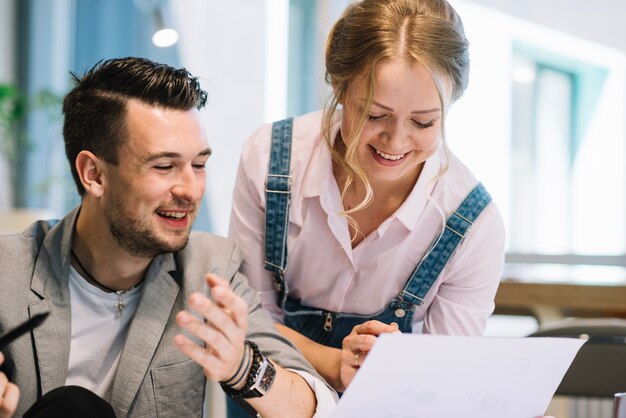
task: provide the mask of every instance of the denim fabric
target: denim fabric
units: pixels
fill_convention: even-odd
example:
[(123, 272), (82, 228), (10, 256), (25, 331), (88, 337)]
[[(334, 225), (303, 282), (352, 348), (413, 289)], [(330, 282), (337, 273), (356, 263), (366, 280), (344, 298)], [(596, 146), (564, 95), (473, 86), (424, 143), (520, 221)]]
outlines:
[(448, 216), (443, 233), (432, 243), (430, 249), (418, 264), (416, 269), (400, 294), (402, 300), (416, 304), (421, 305), (429, 290), (462, 240), (466, 236), (475, 220), (492, 199), (483, 185), (479, 183), (468, 195), (460, 205), (457, 210)]
[(353, 327), (369, 320), (378, 320), (385, 323), (396, 322), (403, 333), (410, 333), (412, 329), (412, 321), (415, 305), (421, 305), (427, 293), (462, 240), (477, 217), (492, 199), (482, 184), (478, 184), (463, 201), (457, 210), (448, 217), (443, 233), (435, 239), (429, 250), (419, 263), (398, 297), (393, 299), (385, 308), (371, 315), (361, 315), (331, 312), (305, 306), (295, 299), (288, 297), (283, 304), (284, 320), (286, 325), (320, 344), (340, 348), (343, 340), (351, 331)]
[[(278, 276), (282, 277), (286, 268), (287, 258), (287, 242), (289, 219), (289, 214), (291, 179), (290, 174), (291, 141), (293, 118), (276, 121), (272, 126), (271, 150), (266, 185), (266, 226), (265, 249), (266, 253), (265, 268)], [(284, 280), (276, 280), (274, 285), (281, 301), (287, 293)]]
[(396, 322), (403, 333), (410, 333), (412, 328), (412, 319), (415, 305), (396, 299), (392, 300), (385, 308), (371, 315), (365, 315), (331, 312), (305, 306), (295, 299), (288, 297), (284, 305), (284, 324), (321, 344), (341, 349), (343, 339), (349, 334), (355, 326), (370, 320), (377, 320), (386, 323)]
[[(227, 418), (244, 418), (257, 417), (257, 414), (252, 407), (246, 404), (247, 406), (243, 406), (239, 404), (234, 400), (227, 396), (226, 398), (226, 402)], [(242, 403), (246, 401), (241, 400)]]

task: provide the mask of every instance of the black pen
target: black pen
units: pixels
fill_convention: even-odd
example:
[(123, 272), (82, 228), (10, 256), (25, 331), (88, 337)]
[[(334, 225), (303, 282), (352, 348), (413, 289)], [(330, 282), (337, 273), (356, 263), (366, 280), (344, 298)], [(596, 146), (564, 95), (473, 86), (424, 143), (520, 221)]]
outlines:
[(0, 348), (12, 341), (23, 334), (33, 329), (41, 324), (49, 314), (49, 311), (44, 313), (36, 314), (28, 320), (14, 328), (6, 332), (0, 336)]

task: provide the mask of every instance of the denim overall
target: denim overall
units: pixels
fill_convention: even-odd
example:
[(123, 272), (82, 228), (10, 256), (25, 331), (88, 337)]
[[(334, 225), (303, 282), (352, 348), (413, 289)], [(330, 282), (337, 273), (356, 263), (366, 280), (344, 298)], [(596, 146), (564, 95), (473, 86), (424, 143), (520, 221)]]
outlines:
[[(395, 321), (403, 333), (411, 333), (414, 308), (422, 304), (427, 293), (458, 246), (468, 233), (472, 224), (492, 199), (482, 184), (478, 184), (468, 195), (456, 210), (447, 217), (444, 230), (433, 242), (399, 294), (390, 301), (388, 305), (376, 313), (365, 315), (328, 311), (303, 305), (300, 301), (290, 297), (284, 275), (287, 265), (287, 243), (291, 184), (290, 167), (292, 118), (273, 123), (272, 129), (272, 140), (269, 167), (266, 183), (266, 235), (265, 239), (266, 259), (263, 267), (273, 273), (274, 287), (278, 294), (278, 303), (283, 308), (285, 325), (297, 331), (318, 343), (336, 348), (341, 348), (343, 339), (352, 331), (353, 327), (369, 320), (377, 320), (388, 324)], [(229, 418), (240, 417), (231, 415), (229, 410)]]
[(420, 261), (400, 293), (384, 308), (374, 314), (361, 315), (338, 312), (331, 312), (303, 305), (297, 300), (288, 296), (288, 283), (283, 279), (287, 263), (287, 244), (291, 178), (289, 174), (290, 166), (292, 119), (287, 119), (274, 123), (272, 130), (272, 141), (269, 168), (266, 184), (266, 236), (265, 240), (266, 252), (265, 268), (274, 274), (274, 286), (278, 293), (278, 302), (283, 308), (285, 325), (321, 344), (337, 348), (341, 348), (343, 338), (349, 334), (354, 326), (373, 319), (386, 323), (396, 322), (403, 333), (412, 332), (412, 319), (415, 306), (422, 304), (426, 295), (457, 247), (470, 230), (471, 225), (492, 199), (482, 184), (478, 184), (463, 201), (457, 210), (448, 216), (443, 233), (434, 240), (426, 254)]

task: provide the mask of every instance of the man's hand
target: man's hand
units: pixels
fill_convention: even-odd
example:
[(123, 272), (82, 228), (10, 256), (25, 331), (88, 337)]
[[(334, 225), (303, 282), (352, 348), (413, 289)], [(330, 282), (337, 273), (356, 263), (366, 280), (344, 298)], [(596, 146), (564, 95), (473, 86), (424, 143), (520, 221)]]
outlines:
[(233, 293), (229, 286), (227, 281), (212, 274), (207, 274), (206, 279), (211, 290), (212, 300), (200, 293), (195, 293), (190, 296), (189, 303), (193, 310), (202, 316), (204, 320), (198, 318), (185, 311), (179, 312), (176, 317), (177, 324), (205, 342), (204, 348), (182, 335), (177, 335), (174, 339), (175, 346), (203, 367), (205, 375), (210, 379), (216, 381), (226, 381), (235, 374), (242, 360), (244, 351), (244, 341), (248, 324), (248, 307), (245, 301)]
[(355, 326), (349, 335), (343, 339), (342, 345), (340, 371), (340, 377), (343, 388), (335, 388), (341, 391), (345, 390), (351, 382), (377, 338), (379, 334), (387, 333), (400, 332), (396, 323), (388, 324), (375, 320), (371, 320), (362, 324)]
[[(12, 417), (16, 410), (19, 397), (19, 390), (17, 386), (9, 381), (4, 373), (0, 373), (0, 418), (8, 418)], [(4, 357), (2, 353), (0, 353), (0, 364), (4, 363)]]
[[(215, 381), (227, 381), (236, 374), (242, 361), (245, 347), (244, 342), (248, 325), (248, 304), (231, 290), (227, 281), (209, 273), (206, 278), (211, 290), (212, 300), (199, 293), (192, 294), (189, 301), (192, 309), (204, 318), (200, 319), (183, 310), (176, 315), (177, 324), (204, 341), (204, 347), (193, 342), (183, 335), (177, 335), (174, 339), (175, 346), (203, 367), (206, 377)], [(277, 375), (271, 389), (263, 397), (246, 399), (263, 417), (312, 417), (316, 409), (316, 398), (313, 391), (302, 377), (275, 364)], [(245, 378), (240, 385), (245, 384)]]

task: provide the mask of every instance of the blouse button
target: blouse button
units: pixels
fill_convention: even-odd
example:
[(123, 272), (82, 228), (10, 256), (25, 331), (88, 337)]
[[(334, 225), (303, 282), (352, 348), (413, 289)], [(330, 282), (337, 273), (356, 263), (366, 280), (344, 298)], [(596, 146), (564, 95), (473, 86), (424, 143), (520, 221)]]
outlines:
[(395, 312), (395, 316), (399, 318), (403, 318), (406, 314), (405, 310), (403, 309), (396, 309)]

